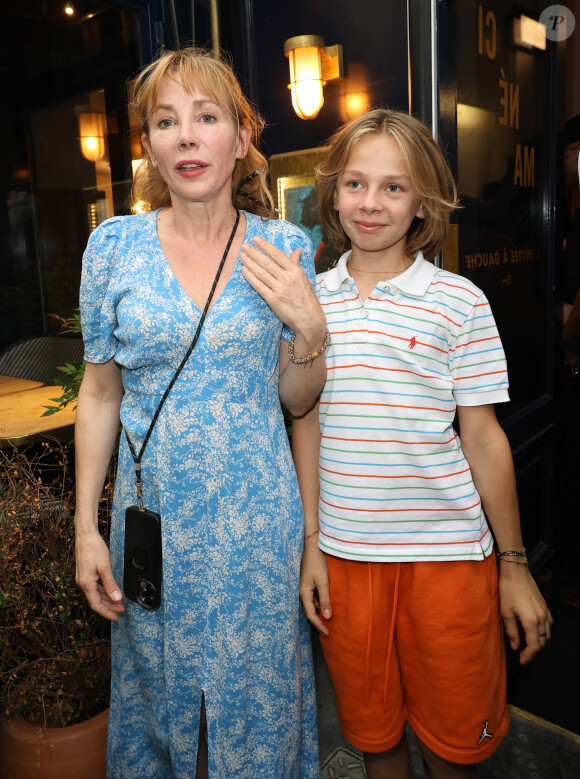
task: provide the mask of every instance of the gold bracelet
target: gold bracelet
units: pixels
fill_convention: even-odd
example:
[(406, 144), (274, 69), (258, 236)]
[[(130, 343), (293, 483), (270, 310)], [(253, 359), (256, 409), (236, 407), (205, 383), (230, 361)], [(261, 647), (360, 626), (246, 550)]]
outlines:
[(301, 358), (296, 358), (294, 353), (295, 335), (291, 339), (288, 344), (288, 352), (290, 361), (295, 364), (304, 364), (312, 361), (325, 352), (329, 345), (331, 340), (328, 328), (325, 332), (324, 340), (320, 348), (313, 352), (313, 353)]

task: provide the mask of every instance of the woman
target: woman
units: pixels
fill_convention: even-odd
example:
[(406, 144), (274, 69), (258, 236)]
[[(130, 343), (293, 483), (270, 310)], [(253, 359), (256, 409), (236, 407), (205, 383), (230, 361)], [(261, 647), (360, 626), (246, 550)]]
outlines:
[[(325, 341), (325, 319), (312, 288), (313, 268), (309, 240), (288, 222), (263, 220), (271, 200), (264, 178), (265, 161), (255, 147), (261, 129), (229, 66), (196, 49), (165, 53), (137, 78), (133, 108), (141, 123), (147, 159), (139, 173), (138, 194), (153, 209), (146, 213), (107, 220), (92, 234), (82, 263), (81, 306), (87, 365), (77, 408), (77, 580), (95, 611), (113, 622), (112, 687), (108, 756), (109, 777), (305, 777), (318, 776), (314, 689), (308, 630), (299, 608), (298, 581), (303, 529), (299, 492), (286, 438), (279, 399), (296, 416), (310, 409), (324, 382), (324, 360), (316, 359)], [(163, 580), (161, 606), (151, 611), (121, 597), (125, 508), (137, 503), (134, 466), (128, 439), (138, 454), (163, 395), (191, 343), (221, 260), (225, 263), (197, 343), (163, 405), (142, 455), (143, 504), (161, 516)], [(97, 529), (97, 504), (121, 418), (123, 424), (109, 552)], [(251, 212), (237, 213), (245, 202)]]

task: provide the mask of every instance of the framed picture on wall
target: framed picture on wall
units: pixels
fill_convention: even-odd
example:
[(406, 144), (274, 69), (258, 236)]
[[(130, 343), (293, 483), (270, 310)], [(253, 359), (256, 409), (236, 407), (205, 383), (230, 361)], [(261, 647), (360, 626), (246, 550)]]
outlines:
[(330, 239), (320, 222), (318, 212), (318, 200), (316, 191), (314, 170), (322, 149), (316, 148), (282, 154), (273, 155), (270, 159), (270, 167), (271, 187), (276, 206), (280, 209), (281, 218), (298, 226), (307, 234), (313, 244), (315, 264), (317, 272), (322, 272), (336, 263), (338, 252), (332, 247)]

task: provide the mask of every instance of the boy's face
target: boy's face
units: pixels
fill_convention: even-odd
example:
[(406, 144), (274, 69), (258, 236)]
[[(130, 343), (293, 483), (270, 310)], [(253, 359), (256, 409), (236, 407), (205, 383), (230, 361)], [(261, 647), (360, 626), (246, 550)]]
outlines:
[(354, 257), (361, 252), (384, 253), (396, 261), (407, 257), (406, 238), (409, 228), (415, 217), (424, 218), (424, 212), (419, 196), (412, 183), (409, 172), (397, 143), (391, 135), (386, 133), (374, 133), (365, 136), (355, 145), (342, 172), (338, 177), (334, 197), (334, 208), (338, 212), (340, 223), (351, 241)]

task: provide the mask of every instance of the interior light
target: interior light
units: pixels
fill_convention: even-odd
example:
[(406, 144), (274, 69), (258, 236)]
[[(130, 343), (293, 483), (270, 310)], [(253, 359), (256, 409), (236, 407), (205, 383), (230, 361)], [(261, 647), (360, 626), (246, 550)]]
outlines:
[(140, 200), (133, 203), (131, 207), (131, 212), (137, 214), (146, 212), (150, 210), (149, 204), (146, 201)]
[(90, 161), (95, 162), (103, 158), (105, 154), (105, 115), (94, 112), (88, 113), (80, 113), (78, 117), (79, 121), (79, 138), (81, 151), (84, 157)]
[(513, 38), (515, 44), (530, 49), (546, 50), (546, 26), (538, 21), (522, 14), (520, 17), (513, 18)]
[(346, 111), (349, 118), (353, 118), (362, 114), (369, 110), (370, 104), (370, 99), (368, 93), (364, 92), (352, 92), (346, 94), (345, 103), (346, 101)]

